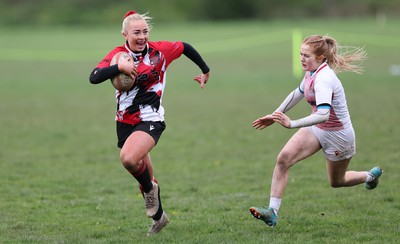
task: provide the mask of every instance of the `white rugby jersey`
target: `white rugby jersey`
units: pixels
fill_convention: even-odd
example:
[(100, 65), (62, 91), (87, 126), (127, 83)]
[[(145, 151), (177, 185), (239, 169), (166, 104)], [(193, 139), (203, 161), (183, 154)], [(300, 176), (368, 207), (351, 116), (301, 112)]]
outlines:
[(306, 73), (300, 85), (300, 90), (304, 91), (304, 95), (309, 104), (312, 106), (312, 112), (316, 111), (318, 105), (327, 104), (331, 105), (329, 120), (315, 125), (324, 130), (338, 130), (352, 126), (346, 100), (344, 89), (340, 81), (332, 69), (331, 69), (325, 61), (315, 72), (306, 72)]

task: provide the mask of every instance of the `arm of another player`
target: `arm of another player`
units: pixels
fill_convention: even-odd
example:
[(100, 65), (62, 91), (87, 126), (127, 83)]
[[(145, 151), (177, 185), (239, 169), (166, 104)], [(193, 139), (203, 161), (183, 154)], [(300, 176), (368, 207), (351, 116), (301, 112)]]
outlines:
[(194, 80), (198, 82), (199, 83), (201, 88), (203, 89), (205, 84), (206, 84), (209, 78), (209, 72), (205, 73), (207, 74), (201, 74), (195, 77), (194, 76)]
[(205, 62), (201, 56), (190, 44), (183, 42), (184, 50), (183, 49), (183, 54), (195, 63), (202, 70), (202, 74), (195, 76), (194, 79), (196, 81), (200, 84), (201, 88), (204, 88), (204, 86), (207, 82), (209, 78), (210, 69)]

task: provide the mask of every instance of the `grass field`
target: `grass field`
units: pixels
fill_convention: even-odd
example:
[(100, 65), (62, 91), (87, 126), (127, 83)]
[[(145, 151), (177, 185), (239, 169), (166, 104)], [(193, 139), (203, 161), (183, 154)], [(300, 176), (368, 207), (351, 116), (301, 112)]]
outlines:
[[(200, 71), (184, 56), (170, 65), (164, 102), (167, 128), (155, 150), (151, 153), (162, 192), (163, 205), (170, 218), (170, 223), (160, 235), (147, 238), (146, 233), (151, 221), (145, 217), (144, 205), (134, 180), (123, 168), (119, 161), (119, 151), (116, 147), (114, 116), (114, 91), (108, 82), (95, 86), (88, 83), (88, 76), (92, 69), (109, 50), (122, 43), (119, 26), (100, 28), (68, 28), (40, 29), (34, 28), (0, 29), (0, 125), (0, 243), (305, 243), (398, 243), (400, 236), (400, 194), (398, 190), (400, 179), (400, 115), (400, 76), (392, 75), (389, 69), (400, 65), (400, 20), (389, 20), (385, 24), (371, 20), (332, 21), (311, 20), (292, 22), (285, 21), (224, 23), (168, 24), (156, 23), (151, 35), (152, 40), (184, 40), (196, 47), (211, 67), (211, 79), (203, 91), (192, 79)], [(270, 180), (276, 155), (294, 131), (275, 125), (263, 131), (256, 131), (250, 126), (253, 120), (274, 110), (300, 81), (292, 76), (292, 61), (291, 38), (293, 29), (299, 29), (304, 36), (315, 33), (332, 35), (343, 44), (365, 47), (369, 55), (363, 76), (345, 72), (339, 75), (344, 85), (357, 139), (357, 153), (349, 167), (354, 170), (368, 170), (379, 163), (385, 171), (377, 190), (368, 191), (362, 186), (336, 189), (330, 188), (325, 171), (325, 163), (321, 152), (293, 167), (280, 212), (280, 219), (276, 228), (270, 228), (248, 215), (249, 206), (268, 205)], [(295, 118), (309, 114), (310, 109), (304, 102), (288, 113)]]

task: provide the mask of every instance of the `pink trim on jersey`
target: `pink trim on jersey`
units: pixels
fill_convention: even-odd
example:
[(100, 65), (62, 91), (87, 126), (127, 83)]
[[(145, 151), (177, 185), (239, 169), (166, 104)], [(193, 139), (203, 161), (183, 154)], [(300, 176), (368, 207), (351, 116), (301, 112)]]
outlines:
[[(312, 107), (312, 111), (313, 113), (317, 111), (317, 107), (316, 100), (314, 84), (316, 78), (319, 72), (327, 66), (326, 62), (325, 64), (321, 65), (312, 75), (310, 71), (306, 73), (304, 79), (304, 94), (307, 101)], [(339, 130), (344, 128), (342, 121), (339, 119), (336, 113), (332, 104), (330, 104), (331, 106), (330, 113), (328, 121), (322, 123), (316, 124), (317, 127), (324, 130)], [(334, 94), (332, 94), (331, 102), (333, 100), (334, 96)]]

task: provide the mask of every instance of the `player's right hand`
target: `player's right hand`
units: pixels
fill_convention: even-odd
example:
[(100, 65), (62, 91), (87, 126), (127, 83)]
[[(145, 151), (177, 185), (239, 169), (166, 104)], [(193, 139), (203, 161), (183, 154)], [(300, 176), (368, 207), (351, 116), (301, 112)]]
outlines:
[(269, 114), (265, 116), (257, 119), (254, 121), (253, 121), (252, 125), (255, 129), (259, 129), (261, 130), (273, 124), (274, 122), (274, 120), (271, 114)]
[(120, 60), (118, 64), (118, 68), (120, 71), (128, 76), (130, 76), (134, 80), (137, 75), (136, 65), (134, 63), (132, 58), (130, 56), (129, 58)]

